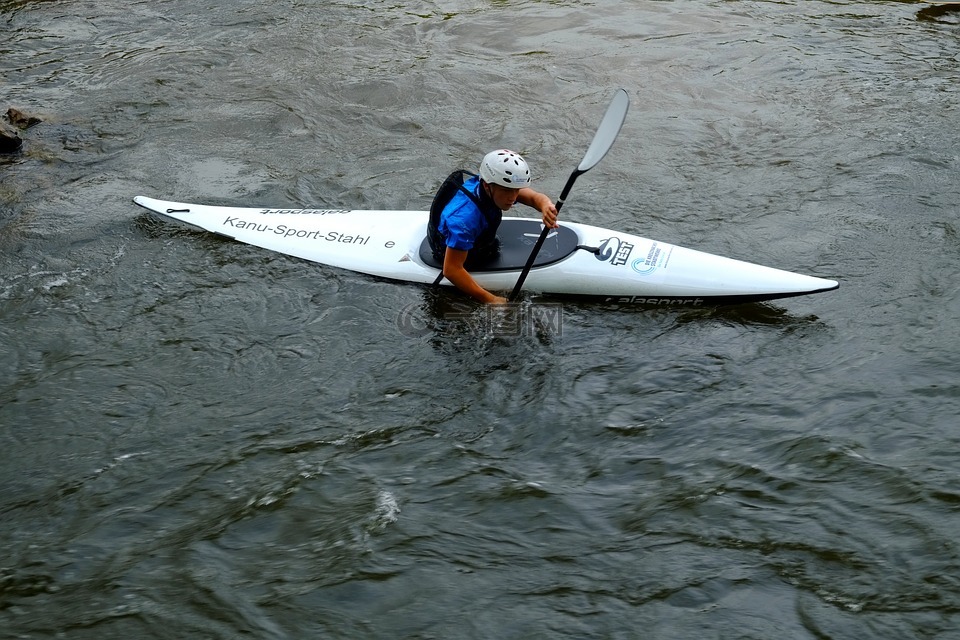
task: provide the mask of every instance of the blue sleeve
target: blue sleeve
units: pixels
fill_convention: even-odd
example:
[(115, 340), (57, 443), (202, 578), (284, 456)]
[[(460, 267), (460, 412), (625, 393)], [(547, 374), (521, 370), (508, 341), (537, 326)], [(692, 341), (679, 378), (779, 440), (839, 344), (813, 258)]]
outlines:
[(444, 237), (446, 246), (454, 249), (468, 251), (473, 248), (477, 238), (486, 225), (482, 217), (477, 215), (476, 207), (469, 201), (463, 202), (451, 210), (451, 205), (455, 205), (455, 199), (442, 214), (438, 230)]

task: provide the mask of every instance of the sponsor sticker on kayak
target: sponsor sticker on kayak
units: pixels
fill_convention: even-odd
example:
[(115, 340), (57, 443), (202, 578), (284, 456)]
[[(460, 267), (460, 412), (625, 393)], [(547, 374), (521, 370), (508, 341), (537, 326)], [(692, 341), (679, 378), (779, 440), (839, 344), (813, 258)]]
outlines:
[[(264, 233), (270, 233), (288, 238), (293, 238), (317, 240), (323, 240), (331, 242), (362, 245), (366, 245), (370, 239), (371, 235), (347, 234), (335, 231), (310, 230), (300, 229), (283, 224), (272, 225), (243, 220), (236, 216), (227, 216), (222, 224), (232, 228), (249, 230)], [(394, 244), (390, 242), (386, 245), (390, 248)]]
[(650, 275), (660, 268), (666, 268), (673, 249), (673, 245), (663, 245), (654, 241), (645, 257), (636, 259), (631, 264), (631, 268), (637, 273), (641, 275)]
[(650, 275), (660, 268), (666, 267), (674, 246), (654, 241), (645, 255), (630, 261), (635, 248), (634, 244), (621, 239), (615, 236), (603, 240), (594, 257), (603, 262), (608, 262), (613, 266), (623, 266), (629, 263), (633, 271), (641, 275)]
[(633, 244), (622, 240), (617, 237), (611, 237), (603, 241), (595, 255), (598, 260), (603, 261), (609, 261), (612, 266), (621, 266), (627, 263), (634, 248)]
[(322, 209), (264, 209), (259, 212), (262, 215), (331, 215), (348, 214), (352, 212), (349, 210)]

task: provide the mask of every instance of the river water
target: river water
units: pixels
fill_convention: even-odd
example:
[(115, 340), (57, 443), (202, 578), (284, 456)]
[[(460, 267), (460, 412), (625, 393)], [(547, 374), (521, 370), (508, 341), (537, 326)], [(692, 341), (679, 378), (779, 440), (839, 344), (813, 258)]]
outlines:
[[(0, 636), (12, 638), (960, 638), (960, 234), (960, 14), (907, 2), (627, 1), (235, 1), (0, 0), (0, 103), (40, 116), (44, 122), (23, 132), (24, 152), (0, 160)], [(842, 282), (838, 291), (766, 304), (686, 310), (557, 303), (549, 322), (512, 331), (453, 293), (383, 281), (289, 258), (155, 220), (131, 202), (134, 195), (243, 206), (423, 209), (450, 168), (475, 165), (486, 150), (506, 145), (527, 155), (542, 190), (555, 196), (585, 150), (615, 87), (630, 92), (632, 108), (613, 152), (575, 185), (562, 217)]]

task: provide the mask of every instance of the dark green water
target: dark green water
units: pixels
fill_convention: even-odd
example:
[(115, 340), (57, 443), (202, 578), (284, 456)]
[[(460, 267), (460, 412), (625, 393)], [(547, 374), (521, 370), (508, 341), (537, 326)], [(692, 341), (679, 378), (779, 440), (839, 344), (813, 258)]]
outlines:
[[(25, 152), (0, 161), (0, 637), (11, 638), (938, 638), (960, 638), (960, 283), (960, 119), (960, 13), (923, 11), (918, 3), (709, 1), (543, 2), (88, 2), (0, 0), (0, 103), (40, 115), (45, 122), (24, 132)], [(842, 282), (839, 291), (773, 304), (689, 311), (562, 304), (558, 326), (506, 336), (457, 295), (386, 282), (280, 256), (153, 220), (130, 201), (136, 195), (227, 205), (425, 209), (441, 177), (500, 145), (525, 152), (543, 191), (556, 195), (584, 151), (614, 87), (628, 88), (633, 106), (614, 151), (575, 186), (562, 217)]]

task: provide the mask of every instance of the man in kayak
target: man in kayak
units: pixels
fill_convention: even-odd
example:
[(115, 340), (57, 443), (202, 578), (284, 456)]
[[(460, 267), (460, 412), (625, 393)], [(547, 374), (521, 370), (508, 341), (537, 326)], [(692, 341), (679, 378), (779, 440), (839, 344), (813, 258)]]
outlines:
[(557, 228), (557, 208), (549, 197), (530, 188), (531, 175), (526, 161), (518, 154), (510, 150), (502, 149), (487, 154), (480, 163), (479, 176), (463, 170), (454, 171), (439, 188), (431, 207), (428, 238), (435, 257), (442, 262), (443, 276), (458, 288), (480, 302), (502, 304), (508, 299), (489, 292), (478, 284), (469, 273), (469, 269), (495, 258), (500, 250), (496, 234), (504, 213), (518, 201), (541, 212), (543, 224), (550, 228)]

